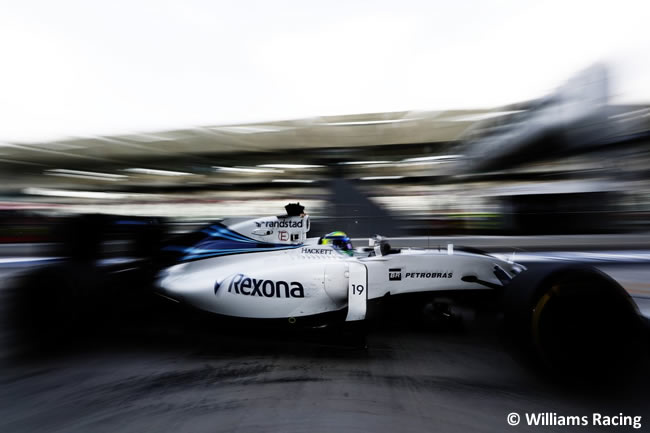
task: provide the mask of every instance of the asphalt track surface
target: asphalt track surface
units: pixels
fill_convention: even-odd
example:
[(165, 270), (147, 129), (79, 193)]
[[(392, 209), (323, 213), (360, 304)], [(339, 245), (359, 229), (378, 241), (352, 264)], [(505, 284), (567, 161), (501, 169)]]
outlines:
[[(584, 384), (571, 386), (554, 384), (553, 378), (538, 375), (509, 351), (497, 332), (495, 318), (469, 315), (461, 327), (378, 329), (368, 335), (364, 346), (354, 339), (323, 338), (309, 334), (287, 337), (266, 332), (262, 338), (250, 333), (241, 335), (228, 330), (199, 336), (172, 331), (125, 340), (95, 340), (86, 345), (25, 357), (15, 355), (5, 328), (0, 336), (2, 344), (0, 379), (0, 432), (377, 432), (485, 432), (650, 431), (650, 404), (646, 401), (650, 376), (641, 371), (634, 379), (604, 390)], [(641, 427), (528, 426), (524, 420), (516, 428), (507, 424), (507, 415), (513, 411), (519, 414), (548, 412), (567, 416), (592, 414), (642, 416)], [(646, 286), (649, 266), (643, 263), (602, 263), (598, 266), (635, 291)], [(2, 289), (15, 274), (30, 268), (5, 266), (0, 271)], [(1, 290), (0, 299), (4, 301), (7, 291)]]

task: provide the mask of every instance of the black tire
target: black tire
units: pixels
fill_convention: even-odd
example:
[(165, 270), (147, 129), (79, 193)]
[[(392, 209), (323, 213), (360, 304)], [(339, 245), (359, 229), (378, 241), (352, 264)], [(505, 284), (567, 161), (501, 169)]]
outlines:
[(106, 274), (91, 266), (84, 266), (65, 262), (38, 269), (18, 280), (13, 291), (11, 325), (17, 340), (28, 350), (58, 350), (58, 348), (65, 348), (71, 343), (78, 344), (80, 339), (91, 338), (105, 323), (110, 309), (104, 286)]
[(504, 292), (504, 314), (507, 332), (519, 349), (539, 367), (562, 378), (578, 379), (598, 377), (614, 377), (626, 373), (633, 373), (647, 357), (648, 341), (647, 330), (635, 304), (625, 290), (612, 278), (592, 267), (580, 265), (548, 265), (524, 272), (513, 280)]

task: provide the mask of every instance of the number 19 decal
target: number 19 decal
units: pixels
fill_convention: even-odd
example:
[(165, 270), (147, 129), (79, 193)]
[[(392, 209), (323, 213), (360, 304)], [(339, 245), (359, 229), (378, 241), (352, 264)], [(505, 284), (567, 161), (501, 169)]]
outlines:
[(364, 320), (366, 315), (366, 305), (368, 294), (368, 287), (367, 270), (366, 266), (360, 263), (352, 262), (349, 265), (349, 271), (348, 288), (347, 292), (348, 296), (348, 313), (346, 317), (346, 321), (353, 321)]

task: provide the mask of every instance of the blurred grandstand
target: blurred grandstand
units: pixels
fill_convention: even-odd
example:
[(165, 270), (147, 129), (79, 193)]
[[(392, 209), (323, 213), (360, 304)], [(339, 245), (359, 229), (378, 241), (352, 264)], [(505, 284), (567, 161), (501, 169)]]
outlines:
[(645, 231), (650, 227), (650, 183), (646, 172), (650, 164), (650, 106), (609, 105), (606, 67), (596, 64), (542, 99), (491, 109), (378, 113), (243, 124), (202, 126), (191, 129), (76, 138), (44, 143), (1, 143), (0, 163), (3, 184), (0, 200), (0, 242), (30, 242), (51, 240), (50, 223), (59, 216), (86, 213), (166, 217), (178, 231), (214, 219), (279, 213), (288, 201), (301, 201), (311, 215), (315, 234), (337, 228), (359, 237), (379, 232), (388, 235), (602, 233)]

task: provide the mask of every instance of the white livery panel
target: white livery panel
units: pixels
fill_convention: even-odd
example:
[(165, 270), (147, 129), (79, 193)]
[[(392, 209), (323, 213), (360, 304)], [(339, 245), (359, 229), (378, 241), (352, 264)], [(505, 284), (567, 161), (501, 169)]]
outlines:
[(513, 276), (516, 265), (488, 255), (432, 250), (403, 250), (399, 253), (380, 256), (357, 255), (351, 258), (329, 245), (320, 245), (310, 242), (299, 246), (288, 246), (285, 250), (220, 256), (193, 261), (173, 266), (162, 273), (158, 285), (162, 294), (200, 309), (224, 315), (253, 318), (285, 318), (307, 316), (348, 308), (347, 320), (352, 321), (365, 319), (367, 300), (383, 296), (388, 293), (392, 295), (419, 292), (476, 289), (490, 290), (488, 286), (462, 280), (463, 277), (471, 276), (493, 285), (503, 285), (495, 273), (495, 268), (499, 268), (509, 276)]

